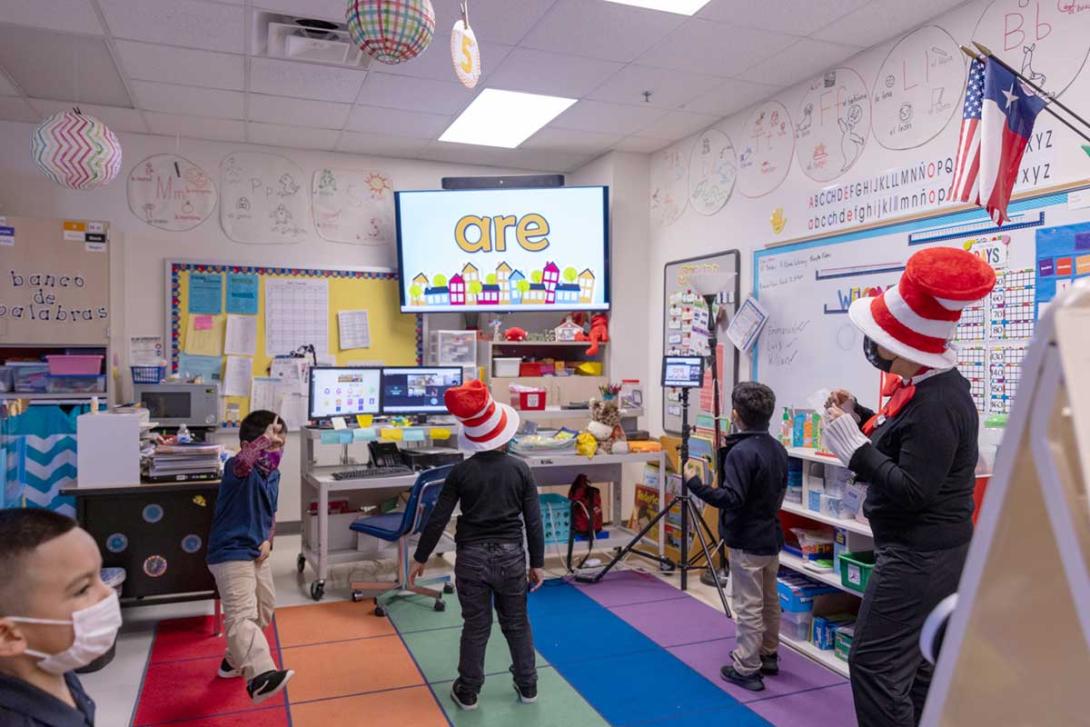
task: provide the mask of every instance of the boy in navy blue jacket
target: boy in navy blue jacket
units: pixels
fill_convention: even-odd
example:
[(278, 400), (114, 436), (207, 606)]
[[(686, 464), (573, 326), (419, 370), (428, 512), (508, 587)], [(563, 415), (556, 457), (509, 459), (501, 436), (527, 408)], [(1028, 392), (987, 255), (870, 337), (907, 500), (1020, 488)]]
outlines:
[(217, 674), (223, 678), (245, 676), (248, 694), (257, 705), (282, 691), (293, 674), (291, 670), (277, 670), (262, 629), (271, 622), (275, 605), (275, 591), (269, 562), (280, 479), (278, 468), (283, 449), (285, 427), (274, 412), (259, 410), (250, 413), (240, 425), (241, 451), (225, 464), (209, 538), (207, 564), (215, 579), (223, 607), (228, 648)]
[(720, 488), (711, 488), (694, 479), (688, 485), (693, 494), (720, 510), (720, 532), (730, 550), (729, 562), (737, 630), (737, 644), (731, 655), (732, 663), (723, 667), (720, 673), (725, 680), (752, 691), (764, 690), (763, 675), (779, 674), (778, 657), (780, 608), (777, 590), (780, 551), (784, 543), (779, 513), (786, 492), (788, 461), (787, 449), (767, 432), (775, 406), (775, 395), (769, 387), (755, 382), (742, 382), (732, 392), (732, 421), (735, 429), (719, 452)]

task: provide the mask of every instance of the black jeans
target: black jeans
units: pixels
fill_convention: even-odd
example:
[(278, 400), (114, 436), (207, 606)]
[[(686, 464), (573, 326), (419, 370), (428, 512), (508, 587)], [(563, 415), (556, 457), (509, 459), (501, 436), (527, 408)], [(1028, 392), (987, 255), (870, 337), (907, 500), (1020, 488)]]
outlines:
[(969, 547), (967, 543), (956, 548), (933, 551), (919, 551), (905, 546), (885, 545), (876, 548), (876, 564), (868, 583), (856, 624), (850, 660), (851, 681), (858, 722), (861, 727), (912, 727), (919, 724), (934, 669), (923, 657), (919, 647), (919, 637), (925, 619), (942, 599), (956, 592)]
[(492, 609), (494, 603), (502, 631), (508, 643), (513, 664), (511, 668), (516, 683), (521, 687), (536, 687), (537, 677), (533, 639), (527, 611), (527, 573), (525, 552), (521, 543), (503, 543), (481, 542), (458, 546), (455, 569), (456, 585), (464, 622), (461, 638), (459, 677), (463, 687), (478, 692), (484, 682), (484, 665), (486, 649), (492, 626)]

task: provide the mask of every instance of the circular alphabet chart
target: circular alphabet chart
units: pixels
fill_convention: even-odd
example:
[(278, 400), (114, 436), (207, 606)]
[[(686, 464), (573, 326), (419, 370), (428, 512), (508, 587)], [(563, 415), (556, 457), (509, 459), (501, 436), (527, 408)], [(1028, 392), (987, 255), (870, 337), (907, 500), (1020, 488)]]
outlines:
[(795, 130), (797, 140), (795, 152), (797, 160), (804, 173), (816, 181), (825, 182), (835, 179), (852, 167), (862, 154), (870, 130), (871, 112), (867, 88), (862, 78), (855, 70), (848, 68), (837, 68), (828, 71), (810, 83), (801, 103)]
[(655, 155), (652, 160), (651, 177), (651, 206), (652, 218), (658, 225), (670, 225), (679, 218), (687, 205), (688, 191), (687, 187), (688, 171), (685, 163), (687, 158), (677, 144)]
[(794, 147), (794, 131), (788, 111), (782, 103), (773, 100), (764, 102), (755, 109), (744, 127), (739, 148), (739, 188), (742, 194), (752, 198), (764, 196), (779, 187), (783, 182), (789, 170)]
[(170, 231), (183, 231), (191, 229), (202, 223), (212, 214), (217, 202), (216, 188), (211, 178), (201, 167), (180, 156), (173, 154), (156, 154), (148, 157), (136, 164), (130, 172), (127, 182), (127, 194), (130, 211), (140, 220), (151, 226)]
[(892, 49), (879, 70), (871, 95), (873, 110), (873, 129), (876, 140), (885, 148), (900, 150), (919, 147), (938, 135), (946, 126), (960, 107), (961, 95), (965, 86), (965, 58), (953, 38), (942, 28), (932, 25), (920, 28), (901, 39)]
[(689, 202), (694, 210), (700, 214), (711, 215), (720, 210), (729, 199), (733, 191), (737, 176), (737, 161), (735, 149), (729, 137), (723, 132), (716, 129), (708, 129), (697, 139), (691, 154), (688, 172)]
[(1090, 48), (1090, 3), (1074, 0), (995, 0), (985, 10), (971, 38), (986, 46), (1005, 62), (1038, 86), (1057, 96), (1063, 93), (1082, 71)]

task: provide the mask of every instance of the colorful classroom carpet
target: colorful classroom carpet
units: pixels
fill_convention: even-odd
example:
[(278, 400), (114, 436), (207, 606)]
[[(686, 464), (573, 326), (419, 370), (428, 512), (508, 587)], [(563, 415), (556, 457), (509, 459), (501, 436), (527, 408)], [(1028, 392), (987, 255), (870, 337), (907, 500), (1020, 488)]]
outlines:
[(766, 679), (766, 691), (755, 694), (725, 683), (718, 674), (734, 643), (735, 627), (721, 613), (650, 575), (628, 572), (609, 576), (599, 584), (577, 585), (552, 580), (529, 598), (539, 669), (539, 701), (531, 706), (518, 704), (512, 687), (506, 643), (496, 624), (486, 654), (487, 679), (477, 711), (460, 712), (449, 699), (450, 686), (456, 676), (461, 619), (456, 596), (448, 596), (446, 612), (434, 612), (430, 599), (397, 599), (389, 604), (390, 619), (373, 617), (369, 604), (338, 602), (279, 609), (267, 633), (278, 662), (297, 671), (285, 694), (254, 708), (239, 680), (220, 680), (214, 675), (225, 646), (222, 639), (211, 636), (210, 617), (161, 622), (157, 631), (132, 723), (139, 727), (164, 724), (217, 727), (370, 725), (510, 727), (593, 727), (599, 725), (761, 725), (839, 727), (856, 724), (847, 680), (785, 648), (781, 650), (781, 676)]

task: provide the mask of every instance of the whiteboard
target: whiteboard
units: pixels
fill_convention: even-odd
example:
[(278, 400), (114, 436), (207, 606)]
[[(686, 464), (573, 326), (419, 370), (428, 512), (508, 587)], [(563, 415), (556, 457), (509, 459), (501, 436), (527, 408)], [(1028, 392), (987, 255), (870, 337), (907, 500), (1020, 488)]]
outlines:
[(778, 407), (772, 427), (777, 430), (785, 407), (809, 408), (814, 394), (822, 389), (845, 388), (855, 393), (861, 403), (874, 408), (878, 403), (879, 375), (862, 354), (862, 335), (845, 313), (851, 301), (896, 284), (910, 254), (930, 246), (962, 247), (984, 257), (997, 270), (998, 288), (983, 305), (967, 309), (958, 330), (959, 368), (970, 381), (980, 414), (1008, 413), (1020, 379), (1020, 364), (1038, 316), (1052, 296), (1077, 277), (1090, 274), (1090, 236), (1079, 233), (1090, 216), (1084, 192), (1074, 190), (1023, 199), (1011, 204), (1012, 222), (998, 229), (982, 210), (969, 210), (756, 251), (754, 257), (754, 294), (770, 315), (753, 353), (753, 376), (775, 390)]

